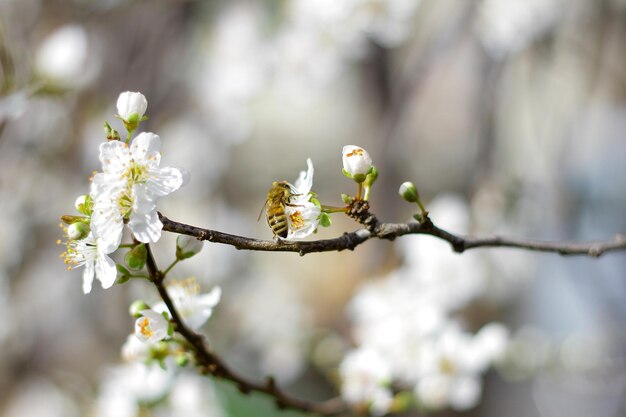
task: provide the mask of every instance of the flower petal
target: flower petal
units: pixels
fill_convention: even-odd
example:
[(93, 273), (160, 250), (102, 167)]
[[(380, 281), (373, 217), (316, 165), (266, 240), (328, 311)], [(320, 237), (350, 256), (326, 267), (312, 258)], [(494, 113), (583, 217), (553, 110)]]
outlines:
[(91, 292), (94, 277), (95, 273), (94, 262), (88, 262), (85, 264), (85, 268), (83, 272), (83, 283), (82, 288), (85, 295)]
[(98, 256), (95, 263), (96, 277), (100, 281), (103, 288), (106, 289), (110, 288), (115, 282), (117, 277), (117, 271), (115, 262), (109, 257), (105, 251), (106, 248), (102, 248), (98, 244)]
[(150, 132), (141, 132), (133, 141), (130, 148), (130, 154), (135, 161), (140, 161), (144, 162), (153, 161), (157, 167), (160, 160), (160, 154), (161, 140), (159, 136)]
[(183, 185), (184, 181), (183, 173), (177, 168), (167, 167), (152, 171), (146, 185), (150, 193), (155, 196), (160, 197), (167, 195), (177, 190)]
[(163, 225), (159, 219), (156, 209), (156, 205), (149, 197), (146, 192), (144, 187), (136, 186), (134, 188), (133, 210), (130, 215), (128, 225), (136, 239), (144, 243), (152, 243), (157, 242), (160, 238)]
[(111, 141), (100, 144), (100, 149), (99, 158), (102, 164), (102, 168), (103, 172), (111, 174), (120, 174), (127, 168), (130, 163), (130, 155), (128, 151), (128, 147), (124, 142), (118, 141)]
[(308, 168), (306, 172), (301, 170), (299, 177), (296, 181), (294, 185), (297, 190), (297, 194), (303, 195), (307, 195), (310, 191), (312, 187), (313, 181), (314, 169), (312, 161), (309, 157), (307, 163)]

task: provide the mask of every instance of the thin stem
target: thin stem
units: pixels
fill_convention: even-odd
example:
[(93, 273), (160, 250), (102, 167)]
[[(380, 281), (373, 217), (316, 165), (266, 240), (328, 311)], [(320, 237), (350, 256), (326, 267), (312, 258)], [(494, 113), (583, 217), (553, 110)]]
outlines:
[(180, 259), (176, 258), (163, 272), (163, 276), (165, 277), (180, 260)]
[(325, 416), (332, 416), (344, 413), (348, 410), (348, 406), (338, 397), (322, 402), (314, 402), (303, 400), (290, 396), (277, 386), (273, 378), (268, 378), (266, 383), (260, 383), (251, 381), (232, 370), (215, 354), (209, 350), (203, 337), (192, 330), (184, 323), (163, 283), (164, 275), (158, 268), (149, 244), (146, 244), (147, 254), (146, 265), (152, 281), (171, 314), (175, 329), (187, 342), (195, 357), (197, 363), (201, 368), (202, 372), (233, 382), (242, 393), (259, 392), (267, 394), (273, 397), (278, 408), (286, 408), (319, 414)]
[(329, 213), (338, 213), (340, 212), (345, 213), (348, 211), (348, 207), (339, 207), (323, 205), (321, 206), (322, 212)]
[(362, 198), (363, 189), (363, 185), (360, 181), (358, 184), (356, 199), (357, 200), (361, 200)]

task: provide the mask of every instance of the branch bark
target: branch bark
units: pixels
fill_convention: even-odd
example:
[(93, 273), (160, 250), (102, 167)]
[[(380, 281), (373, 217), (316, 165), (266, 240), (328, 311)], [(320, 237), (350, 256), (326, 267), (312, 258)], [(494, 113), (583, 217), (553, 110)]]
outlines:
[(265, 383), (254, 382), (240, 375), (230, 368), (226, 364), (219, 356), (210, 351), (203, 336), (195, 332), (186, 326), (167, 291), (164, 281), (164, 274), (158, 268), (150, 248), (147, 244), (147, 260), (146, 265), (151, 280), (168, 308), (177, 332), (184, 337), (195, 357), (196, 362), (203, 374), (209, 374), (233, 382), (242, 393), (259, 392), (271, 395), (279, 409), (293, 409), (317, 414), (325, 416), (333, 416), (348, 411), (348, 406), (341, 398), (337, 397), (326, 401), (316, 402), (299, 399), (288, 394), (278, 387), (272, 377), (268, 377)]
[(423, 223), (414, 222), (408, 223), (381, 223), (372, 215), (368, 212), (370, 220), (366, 227), (350, 233), (345, 233), (337, 238), (311, 241), (287, 241), (281, 240), (275, 241), (261, 240), (198, 227), (171, 220), (159, 213), (164, 231), (192, 236), (202, 240), (229, 245), (241, 250), (267, 251), (278, 252), (294, 252), (304, 255), (310, 253), (351, 250), (370, 239), (374, 238), (390, 240), (406, 235), (429, 235), (448, 242), (454, 251), (460, 253), (470, 249), (483, 248), (513, 248), (541, 252), (549, 252), (567, 256), (577, 255), (582, 256), (598, 257), (606, 253), (626, 250), (626, 236), (618, 233), (613, 239), (583, 242), (555, 242), (499, 236), (467, 236), (457, 235), (436, 226), (428, 219)]

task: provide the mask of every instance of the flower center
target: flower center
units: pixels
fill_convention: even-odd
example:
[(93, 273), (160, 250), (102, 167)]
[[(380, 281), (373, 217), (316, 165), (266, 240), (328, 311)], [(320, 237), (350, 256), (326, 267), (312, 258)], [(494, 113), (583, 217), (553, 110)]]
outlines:
[(439, 362), (439, 366), (441, 373), (448, 375), (454, 374), (455, 371), (455, 367), (453, 362), (447, 358), (443, 357)]
[(304, 227), (305, 226), (305, 222), (303, 218), (302, 213), (301, 211), (295, 211), (289, 215), (291, 222), (292, 228), (296, 230), (298, 230)]
[(139, 322), (140, 333), (147, 338), (150, 338), (153, 334), (153, 332), (150, 326), (150, 321), (147, 317), (143, 317)]
[(139, 164), (133, 160), (130, 166), (124, 175), (128, 179), (130, 183), (145, 183), (149, 177), (148, 171), (145, 165)]

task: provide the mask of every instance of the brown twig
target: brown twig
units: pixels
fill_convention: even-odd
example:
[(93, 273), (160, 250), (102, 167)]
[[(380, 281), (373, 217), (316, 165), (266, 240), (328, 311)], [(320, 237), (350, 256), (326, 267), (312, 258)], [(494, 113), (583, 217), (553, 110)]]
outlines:
[(147, 260), (146, 264), (150, 278), (168, 308), (177, 332), (185, 338), (194, 354), (197, 365), (201, 368), (203, 373), (212, 375), (233, 382), (242, 393), (259, 392), (272, 396), (278, 408), (283, 409), (293, 409), (327, 416), (331, 416), (343, 413), (348, 410), (347, 404), (339, 397), (321, 402), (316, 402), (299, 399), (291, 396), (278, 387), (273, 378), (269, 377), (265, 383), (250, 381), (229, 368), (218, 356), (209, 350), (203, 337), (185, 325), (168, 293), (164, 283), (164, 276), (157, 266), (149, 245), (146, 245), (147, 251)]
[(331, 239), (311, 241), (268, 241), (234, 235), (181, 223), (171, 220), (160, 214), (164, 231), (193, 236), (199, 239), (233, 246), (238, 249), (245, 250), (283, 252), (296, 252), (302, 255), (310, 253), (349, 250), (353, 250), (359, 245), (370, 239), (375, 238), (391, 240), (401, 236), (413, 234), (429, 235), (447, 241), (455, 252), (461, 253), (466, 250), (478, 248), (514, 248), (532, 251), (549, 252), (565, 255), (577, 255), (597, 257), (609, 252), (626, 250), (626, 236), (618, 233), (613, 239), (607, 240), (584, 242), (555, 242), (496, 236), (486, 237), (457, 235), (435, 226), (429, 218), (423, 223), (414, 222), (408, 223), (380, 223), (375, 216), (368, 212), (363, 218), (369, 221), (365, 228)]

